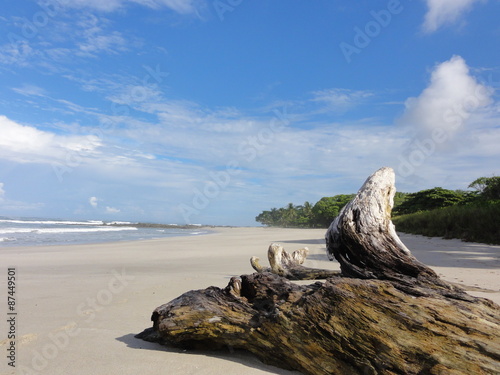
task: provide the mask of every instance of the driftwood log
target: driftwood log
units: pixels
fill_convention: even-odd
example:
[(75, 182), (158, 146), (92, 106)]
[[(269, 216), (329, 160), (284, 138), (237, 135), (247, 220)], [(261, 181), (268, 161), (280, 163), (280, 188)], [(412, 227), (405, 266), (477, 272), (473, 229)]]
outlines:
[(341, 272), (322, 269), (310, 268), (302, 266), (302, 264), (305, 260), (309, 251), (307, 247), (295, 251), (291, 254), (285, 251), (282, 245), (274, 243), (269, 246), (268, 253), (268, 259), (271, 266), (265, 268), (260, 265), (260, 259), (254, 256), (249, 260), (252, 266), (258, 273), (267, 272), (271, 272), (289, 279), (296, 280), (305, 280), (326, 279), (330, 277), (339, 276)]
[[(155, 310), (152, 316), (153, 326), (136, 336), (145, 340), (188, 348), (242, 348), (250, 351), (267, 363), (313, 375), (326, 374), (500, 374), (500, 307), (487, 299), (472, 297), (462, 290), (443, 281), (428, 267), (416, 260), (398, 237), (390, 218), (394, 193), (394, 172), (384, 167), (369, 177), (354, 199), (341, 212), (326, 233), (327, 251), (329, 258), (339, 260), (341, 273), (324, 270), (314, 271), (301, 265), (307, 255), (307, 248), (290, 254), (277, 244), (271, 245), (268, 254), (271, 267), (263, 268), (255, 257), (250, 260), (257, 273), (232, 278), (225, 289), (214, 287), (186, 293)], [(297, 285), (287, 279), (314, 279), (327, 276), (327, 281), (306, 285)]]

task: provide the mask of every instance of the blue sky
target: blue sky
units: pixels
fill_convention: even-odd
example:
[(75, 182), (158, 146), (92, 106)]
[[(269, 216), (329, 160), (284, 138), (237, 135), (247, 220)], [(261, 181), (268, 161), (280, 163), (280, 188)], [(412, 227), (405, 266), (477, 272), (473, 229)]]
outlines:
[(500, 0), (279, 1), (206, 0), (20, 0), (3, 7), (0, 20), (0, 215), (231, 225), (256, 225), (254, 217), (267, 208), (317, 201), (324, 196), (356, 192), (368, 175), (384, 165), (396, 170), (398, 190), (410, 192), (437, 186), (464, 190), (476, 177), (498, 175), (500, 156), (500, 105), (498, 91), (500, 84)]

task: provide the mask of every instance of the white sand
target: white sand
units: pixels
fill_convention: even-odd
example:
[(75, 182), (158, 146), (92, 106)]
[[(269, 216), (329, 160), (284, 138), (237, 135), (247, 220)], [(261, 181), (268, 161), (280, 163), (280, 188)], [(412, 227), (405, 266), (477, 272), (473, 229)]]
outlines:
[[(259, 256), (265, 264), (268, 245), (272, 242), (280, 242), (291, 251), (307, 245), (311, 252), (305, 266), (338, 269), (338, 263), (327, 261), (323, 237), (326, 230), (251, 228), (223, 228), (210, 235), (107, 244), (0, 249), (2, 261), (2, 275), (0, 280), (2, 313), (0, 328), (0, 374), (16, 374), (7, 364), (7, 284), (7, 267), (16, 267), (17, 279), (17, 335), (16, 356), (17, 374), (83, 375), (96, 374), (120, 375), (155, 374), (190, 375), (218, 375), (299, 374), (263, 364), (252, 355), (242, 352), (186, 352), (137, 340), (133, 336), (151, 325), (150, 316), (155, 308), (192, 289), (202, 289), (212, 285), (224, 287), (232, 276), (253, 272), (248, 259), (253, 255)], [(500, 247), (407, 235), (400, 236), (416, 257), (434, 269), (446, 280), (477, 288), (471, 294), (488, 298), (500, 304)]]

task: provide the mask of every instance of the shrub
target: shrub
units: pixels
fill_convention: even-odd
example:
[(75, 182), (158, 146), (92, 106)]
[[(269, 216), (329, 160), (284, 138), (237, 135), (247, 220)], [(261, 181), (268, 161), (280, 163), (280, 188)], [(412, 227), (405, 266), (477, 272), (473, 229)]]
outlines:
[(403, 232), (423, 235), (433, 237), (456, 238), (472, 242), (480, 242), (494, 244), (500, 244), (500, 201), (492, 201), (481, 204), (474, 204), (460, 205), (442, 208), (429, 211), (420, 212), (394, 217), (393, 220), (397, 230)]

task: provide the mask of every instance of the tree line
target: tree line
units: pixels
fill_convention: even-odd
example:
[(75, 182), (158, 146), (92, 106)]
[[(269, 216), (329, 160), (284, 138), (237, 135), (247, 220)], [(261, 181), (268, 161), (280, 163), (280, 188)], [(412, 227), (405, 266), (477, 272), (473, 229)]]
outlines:
[(285, 207), (279, 208), (275, 208), (261, 212), (254, 220), (268, 226), (291, 227), (313, 228), (318, 227), (327, 227), (332, 218), (338, 215), (340, 209), (352, 199), (356, 195), (350, 194), (348, 195), (337, 195), (333, 197), (323, 197), (314, 205), (307, 201), (301, 205), (296, 205), (290, 203)]
[[(393, 215), (403, 215), (456, 205), (479, 204), (487, 204), (500, 199), (500, 176), (493, 177), (481, 177), (473, 181), (467, 188), (474, 190), (450, 190), (437, 187), (413, 193), (396, 192), (394, 199)], [(324, 197), (314, 204), (306, 201), (303, 205), (295, 205), (291, 203), (281, 208), (274, 208), (262, 212), (254, 219), (260, 223), (268, 226), (309, 228), (327, 228), (333, 220), (347, 203), (354, 198), (355, 194), (342, 194), (331, 197)]]

